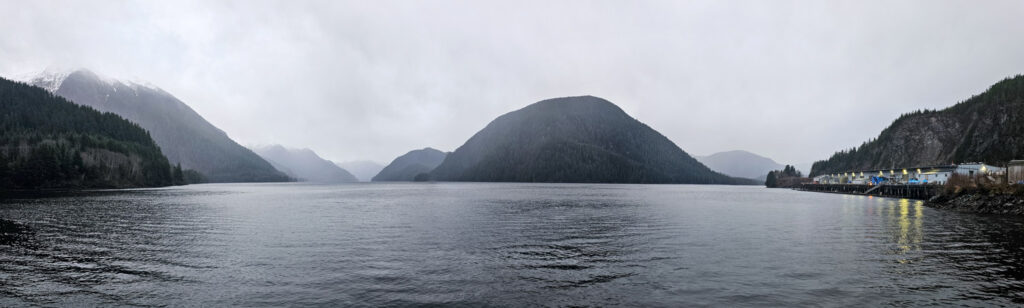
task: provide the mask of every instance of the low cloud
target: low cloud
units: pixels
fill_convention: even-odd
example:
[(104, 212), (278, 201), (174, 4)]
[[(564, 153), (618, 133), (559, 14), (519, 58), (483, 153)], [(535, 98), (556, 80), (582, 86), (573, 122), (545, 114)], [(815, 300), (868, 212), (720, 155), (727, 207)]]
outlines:
[(1018, 23), (1024, 4), (1018, 1), (955, 2), (937, 1), (882, 2), (762, 1), (629, 2), (615, 1), (241, 1), (2, 1), (0, 5), (0, 74), (11, 76), (54, 67), (86, 67), (109, 77), (149, 81), (174, 94), (242, 144), (278, 144), (313, 149), (326, 158), (340, 161), (364, 159), (386, 162), (407, 151), (428, 146), (451, 151), (496, 116), (545, 98), (590, 94), (609, 99), (640, 120), (657, 129), (693, 155), (741, 148), (787, 163), (807, 163), (871, 138), (901, 113), (926, 108), (944, 108), (979, 92), (1002, 78), (1024, 72), (1024, 28)]

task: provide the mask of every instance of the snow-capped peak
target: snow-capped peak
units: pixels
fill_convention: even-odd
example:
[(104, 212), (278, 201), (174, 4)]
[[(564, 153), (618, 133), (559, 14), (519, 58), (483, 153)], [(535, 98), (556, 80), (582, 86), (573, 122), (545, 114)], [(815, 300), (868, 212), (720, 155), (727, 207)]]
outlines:
[(162, 90), (149, 82), (141, 81), (127, 81), (99, 75), (87, 69), (80, 68), (78, 69), (63, 69), (47, 68), (40, 73), (21, 79), (27, 83), (41, 87), (51, 92), (56, 92), (70, 75), (78, 73), (86, 74), (112, 87), (116, 92), (117, 86), (122, 85), (136, 90), (140, 87), (156, 90)]
[(67, 77), (75, 71), (73, 70), (60, 70), (52, 68), (47, 68), (40, 73), (35, 75), (34, 77), (23, 77), (22, 80), (30, 84), (41, 87), (52, 93), (57, 91)]

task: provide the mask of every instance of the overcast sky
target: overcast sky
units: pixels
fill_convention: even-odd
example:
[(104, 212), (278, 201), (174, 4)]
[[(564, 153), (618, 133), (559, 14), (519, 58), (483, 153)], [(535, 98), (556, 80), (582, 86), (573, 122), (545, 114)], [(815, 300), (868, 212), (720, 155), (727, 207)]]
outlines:
[(236, 1), (40, 1), (0, 0), (0, 76), (14, 76), (45, 69), (83, 67), (112, 78), (147, 81), (177, 96), (241, 144), (273, 144), (312, 149), (328, 159), (339, 161), (367, 159), (385, 163), (408, 150), (430, 146), (450, 152), (497, 116), (546, 98), (589, 94), (606, 98), (696, 156), (738, 148), (804, 166), (875, 136), (902, 112), (946, 107), (985, 90), (992, 83), (1024, 71), (1024, 1), (650, 1)]

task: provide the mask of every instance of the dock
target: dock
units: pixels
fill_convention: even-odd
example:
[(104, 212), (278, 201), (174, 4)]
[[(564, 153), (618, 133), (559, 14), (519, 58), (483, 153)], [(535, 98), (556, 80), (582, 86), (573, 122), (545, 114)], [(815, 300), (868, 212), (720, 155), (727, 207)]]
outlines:
[(876, 196), (926, 200), (940, 193), (944, 186), (938, 185), (906, 184), (884, 184), (878, 185), (856, 184), (801, 184), (798, 189), (804, 191), (851, 194), (858, 195), (871, 195)]

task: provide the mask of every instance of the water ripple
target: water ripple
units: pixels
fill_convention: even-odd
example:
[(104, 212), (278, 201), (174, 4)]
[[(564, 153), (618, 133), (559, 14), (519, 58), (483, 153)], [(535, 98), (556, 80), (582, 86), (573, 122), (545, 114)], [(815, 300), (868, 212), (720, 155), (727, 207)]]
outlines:
[(806, 193), (748, 187), (670, 185), (492, 184), (477, 183), (320, 185), (294, 184), (215, 184), (151, 190), (4, 193), (0, 204), (0, 306), (665, 306), (1018, 306), (1024, 303), (1024, 219), (936, 211), (909, 200)]

